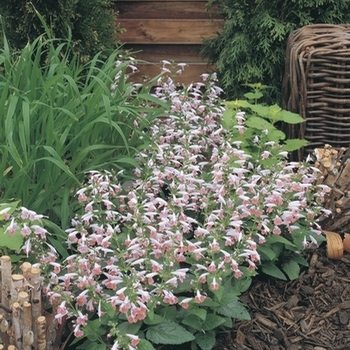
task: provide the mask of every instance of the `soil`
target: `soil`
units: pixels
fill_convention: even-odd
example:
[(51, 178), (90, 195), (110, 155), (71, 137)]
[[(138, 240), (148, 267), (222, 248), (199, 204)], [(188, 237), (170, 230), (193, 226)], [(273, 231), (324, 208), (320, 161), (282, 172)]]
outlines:
[(251, 288), (241, 297), (242, 302), (247, 305), (252, 321), (237, 321), (231, 332), (220, 336), (214, 350), (327, 350), (341, 350), (350, 349), (350, 254), (346, 253), (341, 260), (328, 260), (325, 244), (309, 254), (309, 262), (310, 266), (303, 271), (298, 279), (288, 282), (272, 279), (264, 281), (255, 281)]

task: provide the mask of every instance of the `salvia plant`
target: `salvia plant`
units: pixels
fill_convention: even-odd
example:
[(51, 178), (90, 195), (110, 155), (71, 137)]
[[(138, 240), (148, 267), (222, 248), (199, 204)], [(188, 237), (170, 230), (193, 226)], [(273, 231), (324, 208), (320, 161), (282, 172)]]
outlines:
[[(328, 188), (317, 184), (318, 171), (307, 163), (293, 163), (286, 161), (287, 154), (278, 143), (267, 140), (268, 130), (264, 130), (252, 140), (259, 151), (249, 154), (236, 139), (235, 129), (242, 134), (246, 131), (244, 111), (235, 115), (236, 124), (229, 128), (224, 128), (223, 115), (225, 108), (219, 96), (221, 91), (216, 85), (215, 75), (202, 75), (203, 82), (178, 89), (169, 76), (159, 80), (155, 96), (168, 105), (168, 110), (144, 131), (155, 141), (138, 153), (138, 166), (134, 168), (134, 181), (125, 181), (122, 173), (97, 170), (88, 172), (86, 184), (76, 193), (82, 211), (73, 218), (71, 227), (66, 231), (69, 256), (57, 266), (45, 288), (51, 302), (59, 303), (56, 319), (61, 323), (70, 318), (76, 349), (154, 349), (157, 344), (179, 344), (191, 342), (193, 348), (208, 350), (214, 346), (216, 334), (230, 327), (235, 319), (249, 319), (249, 314), (239, 300), (239, 295), (249, 287), (252, 277), (261, 269), (266, 273), (294, 278), (293, 268), (306, 260), (296, 258), (303, 249), (322, 240), (321, 229), (317, 223), (318, 216), (327, 214), (321, 205)], [(272, 268), (286, 250), (290, 257), (287, 263), (276, 270)]]

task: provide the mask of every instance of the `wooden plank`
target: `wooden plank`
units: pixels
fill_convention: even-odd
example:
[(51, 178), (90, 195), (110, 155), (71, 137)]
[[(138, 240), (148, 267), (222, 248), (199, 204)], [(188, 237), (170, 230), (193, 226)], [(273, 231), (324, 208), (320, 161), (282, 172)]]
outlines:
[(115, 10), (119, 12), (118, 17), (120, 19), (210, 19), (210, 14), (206, 11), (207, 1), (160, 1), (162, 2), (151, 0), (153, 1), (117, 1), (115, 5)]
[[(177, 75), (173, 78), (176, 83), (184, 84), (187, 85), (191, 83), (195, 83), (201, 81), (201, 74), (214, 72), (215, 66), (210, 66), (206, 64), (200, 63), (192, 63), (185, 67), (185, 69), (181, 75)], [(143, 65), (138, 65), (139, 71), (138, 73), (134, 74), (130, 77), (130, 81), (137, 82), (142, 82), (145, 77), (152, 78), (160, 74), (162, 65), (158, 64), (141, 64)], [(177, 68), (171, 68), (171, 72), (175, 72)]]
[[(201, 45), (187, 45), (189, 44), (181, 45), (176, 45), (155, 44), (151, 45), (147, 44), (127, 44), (123, 46), (127, 50), (137, 53), (131, 54), (136, 58), (150, 62), (159, 62), (162, 60), (174, 61), (179, 62), (189, 63), (194, 62), (201, 62), (202, 60), (199, 55), (199, 52), (201, 48)], [(203, 60), (203, 64), (207, 62)]]
[(219, 31), (222, 20), (215, 20), (211, 21), (205, 20), (145, 20), (130, 19), (130, 20), (117, 19), (121, 27), (127, 30), (123, 33), (119, 33), (118, 37), (122, 42), (126, 43), (143, 44), (147, 43), (152, 44), (170, 43), (175, 44), (182, 44), (186, 43), (193, 44), (202, 44), (203, 39), (214, 35)]

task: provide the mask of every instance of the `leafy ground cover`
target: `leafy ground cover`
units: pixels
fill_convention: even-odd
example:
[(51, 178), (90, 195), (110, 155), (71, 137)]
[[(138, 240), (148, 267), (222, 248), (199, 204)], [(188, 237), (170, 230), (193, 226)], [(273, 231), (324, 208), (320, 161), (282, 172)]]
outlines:
[[(301, 252), (307, 247), (319, 244), (323, 239), (317, 219), (328, 212), (321, 207), (328, 188), (316, 183), (319, 176), (318, 170), (306, 162), (288, 162), (288, 151), (301, 145), (285, 141), (285, 135), (276, 129), (276, 122), (297, 123), (303, 121), (296, 115), (285, 113), (277, 105), (269, 107), (256, 105), (250, 101), (225, 102), (221, 100), (215, 74), (202, 76), (202, 81), (187, 87), (178, 88), (168, 75), (160, 76), (153, 94), (145, 92), (146, 86), (126, 83), (126, 70), (134, 62), (117, 60), (117, 53), (111, 57), (106, 70), (99, 67), (98, 57), (84, 67), (73, 66), (71, 61), (62, 61), (61, 47), (55, 49), (52, 40), (42, 43), (40, 37), (32, 49), (29, 45), (14, 61), (6, 46), (3, 55), (3, 64), (11, 79), (2, 81), (3, 120), (4, 124), (2, 169), (2, 199), (9, 201), (1, 206), (2, 232), (17, 241), (16, 247), (3, 245), (10, 253), (21, 248), (28, 259), (39, 259), (46, 274), (45, 292), (51, 304), (56, 305), (55, 320), (73, 335), (70, 345), (76, 349), (132, 349), (152, 350), (161, 345), (191, 344), (192, 349), (209, 350), (214, 347), (218, 333), (229, 330), (236, 321), (251, 317), (238, 297), (250, 288), (253, 278), (260, 272), (282, 279), (295, 279), (307, 262)], [(17, 185), (20, 193), (58, 214), (64, 211), (66, 220), (71, 213), (71, 223), (65, 231), (65, 244), (52, 234), (50, 244), (44, 241), (50, 236), (42, 214), (10, 201), (10, 192)], [(23, 190), (29, 170), (36, 176), (42, 175), (42, 182), (37, 180)], [(38, 126), (46, 132), (29, 141), (30, 130)], [(59, 210), (50, 201), (42, 202), (50, 192)], [(42, 51), (50, 64), (41, 66)], [(43, 189), (47, 179), (54, 175), (54, 181)], [(86, 74), (76, 82), (76, 71)], [(55, 251), (55, 246), (60, 246), (60, 256)], [(43, 255), (36, 254), (40, 246)]]

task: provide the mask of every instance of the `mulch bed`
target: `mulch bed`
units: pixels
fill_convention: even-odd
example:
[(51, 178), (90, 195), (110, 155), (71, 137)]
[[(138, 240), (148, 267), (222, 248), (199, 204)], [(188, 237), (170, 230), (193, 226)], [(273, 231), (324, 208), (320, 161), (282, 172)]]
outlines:
[(264, 281), (255, 281), (251, 288), (241, 297), (242, 302), (247, 305), (252, 321), (237, 321), (230, 333), (220, 336), (214, 350), (300, 350), (335, 350), (350, 349), (350, 254), (346, 254), (341, 260), (328, 260), (325, 244), (314, 251), (309, 253), (309, 267), (303, 271), (298, 279), (290, 282), (285, 282), (274, 279), (268, 279)]

